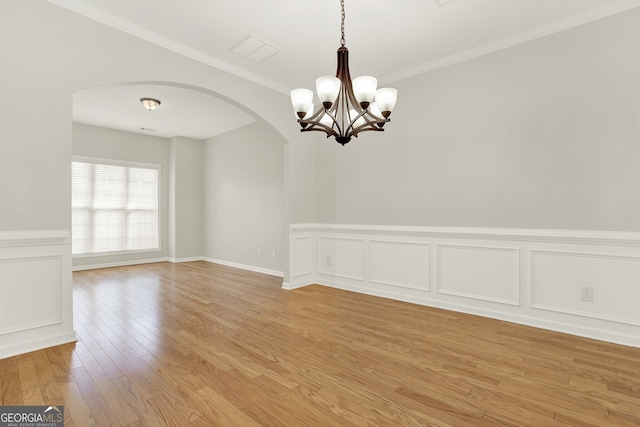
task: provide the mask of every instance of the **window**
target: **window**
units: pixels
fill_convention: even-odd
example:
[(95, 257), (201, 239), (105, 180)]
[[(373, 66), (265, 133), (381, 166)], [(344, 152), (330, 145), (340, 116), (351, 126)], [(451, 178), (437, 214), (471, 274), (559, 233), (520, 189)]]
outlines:
[(159, 165), (136, 164), (99, 159), (76, 158), (72, 163), (72, 251), (74, 255), (111, 252), (159, 250)]

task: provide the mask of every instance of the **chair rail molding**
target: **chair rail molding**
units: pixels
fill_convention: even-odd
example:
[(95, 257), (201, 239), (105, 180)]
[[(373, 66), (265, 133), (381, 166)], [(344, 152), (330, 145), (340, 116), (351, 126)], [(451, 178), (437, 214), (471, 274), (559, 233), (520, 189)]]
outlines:
[[(640, 300), (640, 232), (444, 227), (392, 226), (350, 224), (291, 224), (289, 230), (290, 247), (289, 264), (291, 281), (282, 287), (290, 290), (313, 284), (327, 286), (439, 308), (462, 312), (640, 348), (640, 314), (633, 302)], [(581, 297), (585, 286), (593, 292), (593, 301), (584, 301)]]

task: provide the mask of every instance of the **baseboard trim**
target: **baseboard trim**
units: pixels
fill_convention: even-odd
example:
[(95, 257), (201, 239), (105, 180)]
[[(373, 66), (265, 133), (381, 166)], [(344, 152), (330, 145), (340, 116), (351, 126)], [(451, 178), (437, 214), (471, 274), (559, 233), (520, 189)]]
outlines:
[(284, 277), (284, 273), (281, 271), (274, 270), (261, 267), (253, 266), (234, 262), (217, 259), (213, 258), (208, 258), (206, 257), (201, 260), (208, 262), (221, 265), (245, 270), (260, 273), (269, 275), (277, 277)]
[(190, 257), (186, 258), (168, 258), (168, 261), (175, 264), (176, 263), (194, 262), (197, 261), (204, 261), (204, 258), (200, 257)]
[(3, 359), (43, 349), (78, 341), (77, 340), (76, 332), (72, 331), (66, 333), (54, 335), (39, 339), (21, 342), (0, 348), (0, 359)]
[[(634, 232), (403, 226), (344, 224), (290, 224), (290, 283), (283, 283), (283, 289), (294, 289), (312, 283), (360, 293), (490, 318), (640, 348), (640, 317), (632, 303), (640, 294), (634, 285), (640, 278), (640, 233)], [(580, 286), (593, 288), (600, 296), (590, 303), (580, 300)]]
[(597, 329), (578, 326), (578, 325), (527, 316), (520, 314), (511, 314), (462, 304), (450, 303), (422, 297), (413, 297), (403, 294), (366, 288), (333, 281), (314, 281), (313, 283), (322, 286), (378, 297), (411, 303), (424, 306), (467, 314), (480, 316), (493, 319), (577, 336), (585, 338), (608, 342), (633, 347), (640, 347), (640, 337), (632, 334), (617, 333), (610, 330)]
[(86, 265), (73, 267), (73, 271), (80, 271), (104, 268), (127, 266), (163, 262), (180, 263), (202, 261), (226, 266), (269, 275), (277, 277), (284, 277), (284, 273), (280, 271), (223, 260), (213, 258), (203, 257), (175, 258), (166, 257), (160, 258), (115, 262)]
[(91, 270), (95, 269), (117, 267), (128, 266), (153, 263), (163, 262), (167, 262), (171, 259), (164, 257), (160, 258), (146, 259), (125, 261), (104, 263), (95, 264), (78, 266), (73, 266), (72, 271), (80, 271)]
[(283, 282), (282, 285), (282, 289), (288, 290), (292, 290), (301, 288), (318, 283), (315, 281), (301, 281), (297, 282), (293, 282), (291, 283), (287, 282)]

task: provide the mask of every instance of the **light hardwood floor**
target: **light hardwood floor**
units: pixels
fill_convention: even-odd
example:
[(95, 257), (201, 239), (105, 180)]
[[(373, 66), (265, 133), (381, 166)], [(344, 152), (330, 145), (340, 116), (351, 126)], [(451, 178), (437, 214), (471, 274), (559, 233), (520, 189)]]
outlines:
[(472, 316), (316, 286), (290, 291), (280, 290), (281, 279), (203, 262), (178, 264), (162, 263), (74, 273), (75, 326), (79, 342), (0, 360), (2, 405), (65, 405), (66, 426), (316, 426), (636, 426), (640, 425), (640, 350)]

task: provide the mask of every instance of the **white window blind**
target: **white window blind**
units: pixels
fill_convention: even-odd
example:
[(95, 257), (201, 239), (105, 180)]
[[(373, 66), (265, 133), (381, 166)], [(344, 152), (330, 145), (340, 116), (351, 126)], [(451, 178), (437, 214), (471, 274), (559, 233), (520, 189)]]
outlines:
[(137, 165), (110, 161), (81, 159), (72, 161), (72, 251), (73, 255), (111, 252), (159, 250), (159, 215), (158, 211), (159, 177), (159, 167), (155, 165)]

